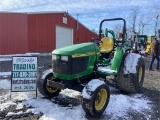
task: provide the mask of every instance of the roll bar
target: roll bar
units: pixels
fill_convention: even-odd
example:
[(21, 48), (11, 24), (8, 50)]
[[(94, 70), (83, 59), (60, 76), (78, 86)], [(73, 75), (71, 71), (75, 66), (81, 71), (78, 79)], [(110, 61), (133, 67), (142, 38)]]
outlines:
[(98, 39), (101, 40), (102, 26), (102, 24), (106, 21), (113, 21), (122, 20), (124, 22), (123, 31), (122, 42), (122, 46), (124, 43), (126, 32), (126, 21), (122, 18), (113, 18), (111, 19), (105, 19), (100, 22), (99, 31), (99, 35)]

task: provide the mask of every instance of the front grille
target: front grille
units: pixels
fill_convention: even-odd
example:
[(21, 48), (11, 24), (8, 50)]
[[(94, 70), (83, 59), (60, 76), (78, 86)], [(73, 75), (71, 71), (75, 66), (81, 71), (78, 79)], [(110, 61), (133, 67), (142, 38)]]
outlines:
[(69, 55), (68, 61), (62, 61), (60, 56), (56, 58), (59, 58), (54, 60), (53, 61), (53, 72), (61, 74), (64, 74), (69, 75), (79, 73), (85, 71), (87, 69), (88, 61), (89, 57), (87, 56), (88, 57), (83, 57), (73, 58), (70, 56)]
[(86, 70), (87, 69), (88, 61), (89, 57), (87, 55), (86, 57), (82, 57), (74, 58), (72, 60), (72, 74), (74, 74), (82, 72)]
[(57, 59), (53, 60), (53, 71), (57, 73), (63, 74), (67, 74), (68, 75), (72, 73), (71, 66), (71, 61), (69, 56), (69, 60), (67, 61), (62, 61), (59, 56), (59, 59)]

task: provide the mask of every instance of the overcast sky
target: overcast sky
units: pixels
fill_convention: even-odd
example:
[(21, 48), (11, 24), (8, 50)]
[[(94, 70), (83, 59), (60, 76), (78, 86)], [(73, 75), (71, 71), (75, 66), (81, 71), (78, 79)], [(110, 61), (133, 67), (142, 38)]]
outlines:
[(4, 11), (21, 12), (32, 12), (51, 11), (67, 11), (75, 18), (77, 18), (77, 14), (79, 14), (78, 20), (90, 29), (98, 29), (100, 21), (103, 19), (108, 18), (122, 17), (127, 20), (129, 19), (130, 10), (138, 6), (140, 7), (142, 13), (147, 14), (150, 9), (157, 5), (159, 5), (160, 7), (160, 0), (0, 0), (0, 11)]

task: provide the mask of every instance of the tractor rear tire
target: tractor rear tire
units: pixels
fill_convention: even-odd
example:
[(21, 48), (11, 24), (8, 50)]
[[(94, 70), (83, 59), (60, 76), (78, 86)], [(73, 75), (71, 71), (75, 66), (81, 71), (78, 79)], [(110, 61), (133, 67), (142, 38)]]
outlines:
[(50, 98), (58, 96), (61, 90), (56, 88), (52, 88), (47, 85), (47, 79), (52, 79), (53, 75), (53, 73), (50, 73), (46, 75), (44, 79), (40, 78), (37, 82), (37, 87), (39, 92), (45, 97)]
[(96, 87), (95, 91), (92, 91), (90, 97), (91, 95), (90, 99), (84, 98), (83, 99), (82, 107), (83, 109), (86, 113), (86, 115), (92, 116), (95, 117), (100, 117), (102, 115), (106, 108), (109, 102), (110, 96), (110, 92), (109, 88), (107, 84), (104, 84), (100, 85), (97, 89)]
[(123, 60), (123, 64), (122, 62), (119, 72), (117, 76), (117, 85), (120, 90), (121, 91), (127, 93), (125, 92), (130, 93), (138, 93), (142, 91), (142, 88), (144, 80), (145, 70), (145, 65), (144, 60), (141, 56), (140, 58), (138, 58), (136, 69), (136, 73), (132, 73), (124, 74), (124, 70), (126, 67)]

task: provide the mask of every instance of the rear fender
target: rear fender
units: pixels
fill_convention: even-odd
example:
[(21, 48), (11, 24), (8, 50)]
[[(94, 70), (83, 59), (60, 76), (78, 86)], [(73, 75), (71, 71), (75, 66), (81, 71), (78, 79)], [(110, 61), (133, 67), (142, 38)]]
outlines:
[(115, 54), (114, 52), (114, 56), (111, 63), (111, 69), (114, 70), (118, 71), (120, 67), (124, 54), (124, 52), (122, 48), (122, 46), (118, 46), (116, 49)]

